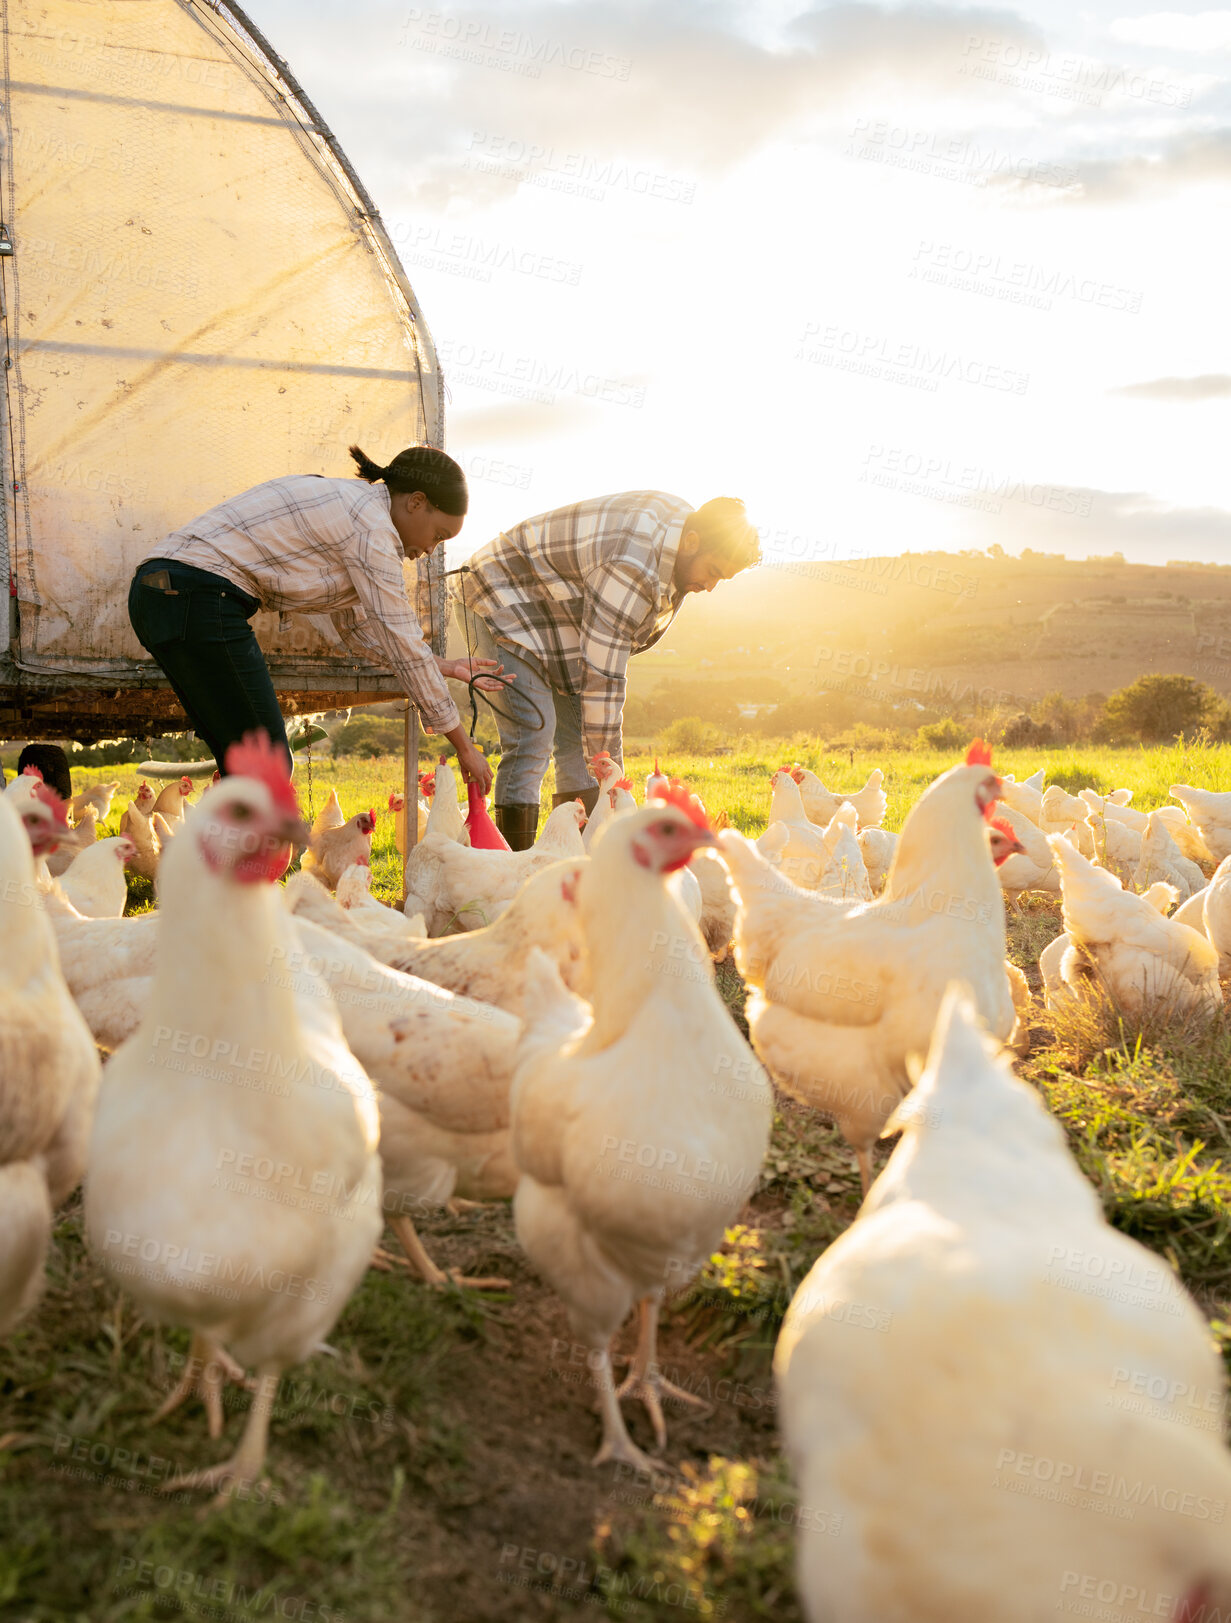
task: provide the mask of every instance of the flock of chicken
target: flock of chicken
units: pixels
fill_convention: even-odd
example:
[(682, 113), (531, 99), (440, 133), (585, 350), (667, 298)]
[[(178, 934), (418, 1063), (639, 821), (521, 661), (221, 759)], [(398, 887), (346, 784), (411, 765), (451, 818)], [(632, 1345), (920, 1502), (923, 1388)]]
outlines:
[[(615, 762), (596, 758), (597, 812), (562, 804), (526, 852), (476, 848), (447, 764), (424, 782), (401, 912), (370, 894), (371, 810), (345, 820), (335, 795), (309, 831), (280, 758), (262, 737), (245, 740), (195, 807), (189, 779), (137, 795), (118, 840), (74, 839), (63, 804), (34, 774), (0, 794), (0, 891), (5, 906), (0, 994), (0, 1333), (37, 1302), (55, 1209), (84, 1178), (86, 1239), (100, 1268), (150, 1319), (189, 1329), (193, 1356), (157, 1419), (197, 1392), (217, 1438), (224, 1379), (249, 1382), (254, 1400), (234, 1457), (166, 1485), (232, 1488), (261, 1475), (278, 1377), (320, 1347), (378, 1250), (386, 1220), (424, 1282), (443, 1283), (414, 1219), (454, 1199), (512, 1199), (518, 1240), (591, 1350), (603, 1432), (596, 1460), (651, 1465), (627, 1431), (620, 1400), (639, 1398), (664, 1445), (663, 1398), (688, 1399), (661, 1377), (655, 1347), (661, 1301), (695, 1276), (757, 1187), (774, 1114), (771, 1082), (834, 1119), (857, 1155), (867, 1197), (854, 1225), (820, 1257), (794, 1299), (776, 1354), (784, 1436), (800, 1482), (799, 1580), (810, 1617), (844, 1623), (1028, 1623), (1107, 1598), (1189, 1623), (1231, 1614), (1231, 1461), (1222, 1444), (1223, 1375), (1203, 1317), (1162, 1261), (1108, 1227), (1056, 1124), (999, 1050), (1023, 1041), (1031, 993), (1006, 956), (1005, 894), (1058, 890), (1066, 932), (1040, 961), (1048, 1001), (1111, 995), (1127, 1008), (1210, 1009), (1219, 1004), (1218, 957), (1231, 946), (1231, 798), (1177, 788), (1185, 811), (1133, 812), (1124, 793), (1102, 799), (997, 777), (981, 744), (925, 790), (894, 837), (878, 772), (857, 796), (836, 796), (798, 767), (773, 774), (769, 826), (757, 841), (711, 825), (698, 798), (654, 769), (641, 808)], [(747, 1042), (717, 991), (713, 964), (731, 951), (749, 989)], [(157, 911), (124, 918), (124, 862), (142, 861), (157, 883)], [(640, 1327), (629, 1376), (616, 1387), (610, 1345), (635, 1306)], [(871, 1147), (886, 1130), (903, 1137), (873, 1186)], [(300, 870), (281, 885), (294, 844), (309, 846)], [(407, 806), (389, 797), (404, 853)], [(112, 784), (81, 815), (105, 819)]]

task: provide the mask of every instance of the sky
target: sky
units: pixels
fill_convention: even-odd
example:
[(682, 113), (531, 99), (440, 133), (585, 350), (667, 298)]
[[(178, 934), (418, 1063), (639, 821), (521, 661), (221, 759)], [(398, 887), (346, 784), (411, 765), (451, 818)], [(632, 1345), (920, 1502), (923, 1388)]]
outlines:
[(446, 9), (389, 0), (249, 0), (246, 8), (314, 100), (377, 202), (428, 320), (449, 390), (446, 445), (470, 475), (472, 507), (450, 562), (530, 514), (610, 491), (655, 487), (699, 504), (713, 495), (743, 496), (769, 556), (809, 561), (937, 548), (977, 548), (1231, 561), (1231, 363), (1225, 333), (1225, 213), (1231, 177), (1231, 11), (1167, 12), (1042, 0), (1024, 7), (655, 0), (518, 0)]

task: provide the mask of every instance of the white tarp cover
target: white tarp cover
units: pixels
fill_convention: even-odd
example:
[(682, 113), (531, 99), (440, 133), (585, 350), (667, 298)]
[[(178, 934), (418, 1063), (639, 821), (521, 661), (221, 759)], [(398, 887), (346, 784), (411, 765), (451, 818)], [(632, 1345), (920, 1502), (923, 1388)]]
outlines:
[[(411, 443), (441, 443), (440, 377), (429, 334), (370, 202), (326, 143), (326, 134), (230, 8), (179, 0), (10, 0), (3, 6), (6, 85), (0, 124), (0, 198), (15, 251), (3, 266), (6, 369), (4, 448), (8, 542), (20, 620), (19, 664), (27, 670), (121, 675), (150, 667), (127, 622), (127, 588), (136, 563), (160, 537), (231, 494), (272, 477), (297, 472), (349, 475), (348, 443), (358, 442), (380, 461)], [(255, 624), (263, 648), (324, 675), (358, 668), (306, 619), (259, 615)], [(425, 619), (430, 589), (424, 577), (418, 595)]]

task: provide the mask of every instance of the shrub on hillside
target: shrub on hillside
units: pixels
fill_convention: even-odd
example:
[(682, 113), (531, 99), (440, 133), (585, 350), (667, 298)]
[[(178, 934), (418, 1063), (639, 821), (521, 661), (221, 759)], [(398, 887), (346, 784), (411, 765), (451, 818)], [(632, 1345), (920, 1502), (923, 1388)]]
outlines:
[(693, 715), (675, 720), (662, 730), (657, 739), (657, 748), (664, 754), (697, 754), (704, 753), (723, 740), (721, 732), (717, 727)]
[(368, 758), (400, 752), (403, 746), (405, 731), (404, 723), (396, 719), (372, 715), (359, 715), (344, 723), (330, 736), (335, 757), (348, 757)]
[(1152, 743), (1170, 741), (1205, 727), (1217, 735), (1226, 726), (1227, 708), (1215, 690), (1189, 676), (1150, 674), (1141, 677), (1109, 697), (1095, 735), (1096, 741), (1118, 742), (1133, 741)]
[(970, 742), (970, 724), (964, 725), (949, 716), (937, 721), (921, 726), (917, 731), (916, 738), (921, 747), (938, 751), (950, 752), (966, 748)]

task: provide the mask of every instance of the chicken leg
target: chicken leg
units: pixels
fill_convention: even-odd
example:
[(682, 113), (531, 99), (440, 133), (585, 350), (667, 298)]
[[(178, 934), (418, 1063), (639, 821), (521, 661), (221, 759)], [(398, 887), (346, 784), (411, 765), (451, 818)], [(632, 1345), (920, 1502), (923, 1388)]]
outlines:
[(666, 1444), (666, 1428), (661, 1405), (663, 1397), (700, 1408), (706, 1407), (705, 1401), (670, 1382), (662, 1375), (657, 1362), (657, 1330), (660, 1302), (656, 1296), (646, 1296), (638, 1303), (639, 1323), (638, 1342), (630, 1373), (615, 1394), (619, 1400), (626, 1396), (639, 1398), (648, 1412), (654, 1429), (657, 1447), (660, 1451)]
[(184, 1372), (176, 1386), (151, 1419), (156, 1424), (173, 1412), (188, 1398), (195, 1394), (200, 1395), (206, 1410), (209, 1436), (212, 1440), (220, 1437), (223, 1427), (222, 1383), (226, 1378), (252, 1392), (254, 1386), (238, 1363), (217, 1343), (199, 1333), (194, 1333)]
[(161, 1485), (161, 1491), (168, 1493), (190, 1488), (222, 1488), (216, 1503), (221, 1503), (235, 1490), (249, 1486), (258, 1480), (267, 1455), (269, 1427), (282, 1369), (279, 1364), (265, 1364), (259, 1369), (255, 1394), (238, 1450), (229, 1461), (173, 1478)]
[(637, 1470), (651, 1472), (661, 1468), (633, 1443), (625, 1425), (613, 1379), (609, 1346), (603, 1346), (593, 1367), (599, 1391), (599, 1404), (602, 1421), (602, 1442), (591, 1463), (596, 1466), (610, 1461), (628, 1465)]
[(854, 1149), (861, 1180), (862, 1196), (866, 1200), (873, 1181), (872, 1149), (868, 1144)]
[(459, 1276), (455, 1271), (446, 1272), (440, 1269), (429, 1256), (409, 1216), (401, 1214), (390, 1219), (390, 1223), (404, 1250), (412, 1268), (426, 1284), (437, 1287), (449, 1282), (459, 1286), (478, 1289), (508, 1289), (510, 1280), (498, 1276), (482, 1277)]

